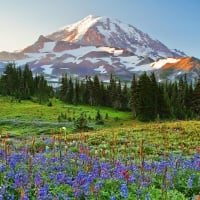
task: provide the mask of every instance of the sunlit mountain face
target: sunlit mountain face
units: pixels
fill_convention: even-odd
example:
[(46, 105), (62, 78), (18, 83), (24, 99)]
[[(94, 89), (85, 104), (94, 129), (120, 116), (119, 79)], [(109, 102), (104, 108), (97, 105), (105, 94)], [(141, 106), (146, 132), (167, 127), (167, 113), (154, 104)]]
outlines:
[(36, 42), (20, 51), (14, 53), (4, 52), (0, 52), (0, 72), (2, 72), (7, 62), (15, 62), (17, 65), (22, 66), (28, 63), (33, 73), (43, 73), (49, 81), (59, 81), (60, 78), (65, 72), (71, 76), (83, 78), (87, 75), (92, 76), (96, 74), (100, 77), (101, 80), (108, 81), (111, 73), (124, 80), (131, 80), (133, 73), (138, 74), (138, 75), (144, 72), (151, 73), (153, 70), (160, 81), (165, 80), (175, 80), (186, 74), (189, 80), (197, 79), (200, 73), (200, 61), (197, 59), (192, 57), (188, 57), (182, 52), (178, 50), (172, 50), (162, 43), (160, 41), (152, 39), (149, 35), (131, 25), (122, 22), (116, 19), (112, 19), (107, 17), (100, 17), (90, 15), (76, 23), (66, 26), (56, 31), (45, 36), (40, 36)]

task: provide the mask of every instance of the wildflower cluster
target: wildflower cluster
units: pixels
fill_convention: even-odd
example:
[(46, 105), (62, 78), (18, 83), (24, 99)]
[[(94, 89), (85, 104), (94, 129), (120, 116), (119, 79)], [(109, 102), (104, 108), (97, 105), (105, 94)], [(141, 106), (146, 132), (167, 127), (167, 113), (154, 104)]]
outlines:
[(67, 148), (65, 142), (59, 142), (56, 147), (54, 140), (50, 141), (48, 140), (46, 145), (48, 147), (39, 152), (33, 152), (28, 149), (18, 149), (7, 151), (4, 147), (0, 151), (0, 199), (19, 199), (23, 200), (30, 199), (43, 199), (47, 200), (54, 199), (110, 199), (114, 200), (121, 199), (163, 199), (167, 198), (174, 199), (182, 199), (195, 198), (200, 193), (200, 154), (198, 153), (189, 158), (171, 155), (160, 157), (156, 159), (148, 160), (143, 159), (142, 162), (136, 159), (129, 160), (125, 162), (126, 158), (122, 159), (111, 159), (105, 155), (103, 158), (92, 153), (91, 147), (85, 146), (85, 144), (76, 143)]

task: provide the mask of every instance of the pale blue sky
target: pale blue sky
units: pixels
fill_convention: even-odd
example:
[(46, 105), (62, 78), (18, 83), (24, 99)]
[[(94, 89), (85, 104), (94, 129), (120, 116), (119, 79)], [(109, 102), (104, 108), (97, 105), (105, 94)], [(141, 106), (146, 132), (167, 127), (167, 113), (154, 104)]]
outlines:
[(21, 49), (35, 42), (40, 35), (45, 35), (55, 31), (61, 27), (75, 22), (85, 17), (90, 14), (100, 16), (105, 16), (118, 19), (126, 23), (130, 24), (147, 33), (153, 38), (159, 40), (170, 48), (176, 48), (183, 51), (187, 54), (200, 58), (200, 0), (0, 0), (0, 51), (5, 50), (9, 50), (11, 51)]

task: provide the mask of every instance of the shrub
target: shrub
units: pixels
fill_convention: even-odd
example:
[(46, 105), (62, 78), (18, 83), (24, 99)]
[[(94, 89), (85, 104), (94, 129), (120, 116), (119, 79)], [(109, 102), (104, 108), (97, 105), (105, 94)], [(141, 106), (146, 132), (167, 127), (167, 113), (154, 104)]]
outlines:
[(74, 125), (76, 130), (88, 130), (88, 128), (89, 128), (87, 124), (88, 124), (87, 120), (83, 112), (82, 114), (81, 112), (80, 116), (81, 117), (79, 117), (75, 120)]

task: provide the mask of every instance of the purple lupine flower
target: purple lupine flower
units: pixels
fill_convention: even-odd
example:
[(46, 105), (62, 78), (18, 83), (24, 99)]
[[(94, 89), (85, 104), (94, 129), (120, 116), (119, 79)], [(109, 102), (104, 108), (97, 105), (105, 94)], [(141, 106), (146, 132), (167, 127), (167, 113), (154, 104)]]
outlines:
[(46, 199), (48, 196), (48, 185), (45, 185), (39, 189), (39, 198), (42, 199)]
[(86, 196), (90, 195), (91, 190), (90, 189), (90, 185), (87, 183), (84, 184), (84, 186), (83, 184), (81, 188)]
[(2, 164), (0, 166), (0, 171), (1, 173), (5, 171), (6, 170), (6, 166)]
[(152, 167), (151, 164), (150, 164), (145, 161), (143, 162), (143, 166), (146, 172), (147, 171), (151, 171)]
[(34, 178), (34, 182), (35, 186), (38, 186), (42, 184), (42, 182), (40, 174), (37, 173)]
[(75, 190), (74, 188), (74, 194), (75, 192), (74, 196), (77, 198), (81, 197), (82, 193), (81, 190), (76, 188)]
[(15, 173), (14, 182), (14, 188), (20, 188), (22, 186), (23, 182), (22, 174), (20, 173), (16, 174)]
[(65, 174), (61, 172), (58, 172), (57, 174), (56, 181), (57, 179), (57, 183), (64, 183), (65, 181)]
[(127, 184), (126, 183), (122, 183), (121, 188), (121, 196), (124, 198), (128, 198), (128, 191)]
[(111, 167), (110, 163), (106, 162), (105, 163), (101, 163), (100, 165), (101, 169), (100, 167), (101, 175), (100, 173), (101, 178), (105, 179), (109, 179), (111, 176), (110, 171)]
[(133, 176), (130, 176), (129, 181), (134, 185), (136, 183), (136, 179), (135, 176), (131, 175)]
[(112, 200), (116, 200), (116, 198), (117, 197), (113, 196), (109, 199)]
[(97, 192), (102, 188), (103, 184), (103, 182), (99, 182), (95, 184), (95, 186), (94, 191)]

